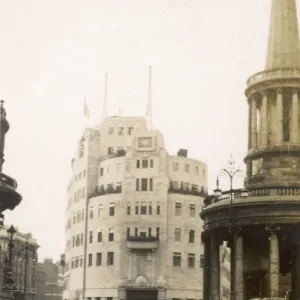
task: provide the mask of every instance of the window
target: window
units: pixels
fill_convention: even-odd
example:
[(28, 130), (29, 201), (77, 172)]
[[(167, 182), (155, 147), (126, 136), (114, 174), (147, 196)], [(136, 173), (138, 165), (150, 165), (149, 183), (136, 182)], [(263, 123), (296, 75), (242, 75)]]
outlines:
[(129, 202), (127, 205), (127, 215), (130, 215), (131, 213), (131, 207)]
[(102, 168), (100, 168), (100, 176), (103, 176), (104, 172), (104, 169)]
[(158, 226), (156, 229), (156, 236), (159, 240), (160, 234), (160, 229)]
[(175, 252), (173, 254), (173, 266), (180, 267), (181, 265), (181, 253)]
[(148, 160), (147, 159), (143, 159), (142, 162), (142, 168), (148, 168)]
[(157, 215), (160, 215), (160, 202), (157, 202), (156, 211)]
[(176, 181), (172, 181), (171, 184), (172, 189), (173, 189), (177, 190), (179, 187), (178, 182)]
[(114, 204), (110, 204), (109, 209), (109, 216), (114, 216), (115, 214), (115, 205)]
[(137, 178), (136, 181), (136, 191), (139, 191), (139, 178)]
[(148, 214), (151, 215), (152, 215), (152, 202), (149, 202), (148, 205)]
[(178, 171), (179, 169), (179, 164), (177, 163), (173, 163), (173, 171)]
[(114, 252), (108, 252), (107, 255), (107, 265), (113, 265), (114, 263)]
[(190, 217), (195, 217), (195, 215), (196, 209), (194, 204), (190, 204)]
[(149, 180), (149, 190), (152, 191), (153, 191), (153, 180), (151, 177)]
[(102, 230), (98, 231), (97, 235), (97, 239), (98, 243), (101, 242), (102, 242), (102, 231), (100, 231)]
[(146, 202), (142, 202), (141, 205), (141, 210), (140, 211), (141, 215), (146, 215), (147, 213), (147, 203)]
[(200, 255), (200, 268), (203, 268), (204, 266), (204, 255)]
[(181, 203), (175, 203), (175, 214), (176, 216), (180, 216), (181, 214), (181, 210), (182, 208)]
[(199, 167), (197, 166), (195, 166), (195, 174), (198, 175), (199, 173)]
[(118, 130), (118, 135), (123, 135), (124, 132), (124, 128), (123, 127), (119, 127)]
[(194, 230), (190, 230), (189, 233), (189, 243), (194, 243), (195, 241), (195, 231)]
[(81, 255), (80, 260), (80, 267), (84, 266), (83, 265), (83, 259)]
[(136, 168), (140, 168), (140, 160), (137, 160), (136, 163)]
[(127, 228), (127, 237), (131, 236), (130, 235), (130, 228)]
[(135, 228), (135, 234), (134, 234), (136, 238), (138, 235), (138, 228)]
[(153, 168), (154, 164), (153, 159), (151, 159), (150, 162), (150, 168)]
[(135, 207), (135, 214), (138, 215), (139, 213), (139, 202), (136, 202)]
[(83, 235), (84, 237), (83, 233), (81, 233), (80, 238), (80, 245), (83, 245)]
[(93, 241), (93, 233), (91, 230), (89, 233), (89, 243), (92, 243)]
[(187, 191), (188, 189), (189, 191), (190, 184), (185, 182), (183, 182), (183, 190)]
[(133, 129), (133, 127), (128, 127), (128, 135), (132, 135)]
[(185, 172), (189, 172), (190, 170), (190, 165), (189, 164), (185, 164)]
[(197, 192), (199, 188), (198, 185), (192, 184), (192, 191)]
[(94, 217), (93, 212), (93, 207), (90, 207), (90, 219), (93, 219), (93, 215)]
[(114, 234), (113, 229), (109, 229), (108, 237), (108, 241), (114, 241)]
[(181, 240), (181, 229), (179, 228), (175, 228), (174, 237), (176, 242), (180, 242)]
[(145, 228), (141, 228), (140, 235), (140, 237), (146, 237), (146, 229)]
[(151, 237), (152, 235), (152, 228), (150, 226), (148, 229), (148, 236)]
[(92, 254), (89, 254), (88, 257), (88, 266), (92, 266)]
[(96, 256), (96, 266), (100, 266), (102, 263), (102, 253), (97, 253)]
[(147, 178), (142, 178), (141, 181), (141, 191), (147, 191), (148, 187), (148, 182)]
[(113, 147), (108, 147), (108, 155), (114, 154), (113, 153)]
[(195, 266), (195, 254), (188, 253), (188, 267), (190, 268), (194, 268)]
[(84, 209), (81, 214), (82, 222), (84, 219)]
[(101, 217), (103, 206), (101, 203), (98, 207), (98, 217)]
[(107, 173), (111, 172), (110, 171), (110, 166), (107, 166)]
[(109, 127), (108, 129), (108, 133), (109, 135), (113, 135), (114, 133), (114, 128), (113, 127)]

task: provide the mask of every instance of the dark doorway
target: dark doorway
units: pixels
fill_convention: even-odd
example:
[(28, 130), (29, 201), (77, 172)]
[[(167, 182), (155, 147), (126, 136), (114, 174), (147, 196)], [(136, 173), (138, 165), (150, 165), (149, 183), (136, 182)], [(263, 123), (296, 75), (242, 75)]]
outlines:
[(156, 290), (148, 290), (145, 289), (141, 290), (127, 290), (126, 293), (126, 300), (158, 300), (158, 291)]

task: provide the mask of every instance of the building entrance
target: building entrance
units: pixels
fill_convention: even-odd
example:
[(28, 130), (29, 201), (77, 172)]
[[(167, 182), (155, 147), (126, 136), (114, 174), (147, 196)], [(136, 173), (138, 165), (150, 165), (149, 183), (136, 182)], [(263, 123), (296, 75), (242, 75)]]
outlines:
[(158, 291), (156, 290), (149, 290), (144, 289), (140, 290), (127, 290), (126, 293), (126, 300), (158, 300)]

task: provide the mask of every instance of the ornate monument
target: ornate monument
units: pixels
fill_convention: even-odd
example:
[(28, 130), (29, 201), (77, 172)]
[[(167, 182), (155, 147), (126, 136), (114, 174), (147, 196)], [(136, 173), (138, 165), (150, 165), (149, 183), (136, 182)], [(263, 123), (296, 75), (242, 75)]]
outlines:
[(246, 187), (249, 192), (249, 197), (242, 197), (243, 190), (233, 190), (223, 193), (219, 196), (210, 196), (205, 199), (205, 206), (201, 214), (204, 224), (203, 234), (205, 267), (204, 275), (203, 300), (218, 299), (220, 295), (219, 244), (226, 240), (231, 250), (231, 299), (239, 300), (255, 298), (275, 298), (282, 297), (290, 290), (292, 299), (300, 299), (300, 232), (299, 228), (300, 216), (300, 110), (299, 100), (300, 80), (300, 52), (297, 14), (295, 0), (273, 0), (272, 7), (266, 64), (265, 70), (250, 77), (247, 82), (246, 95), (249, 107), (248, 153), (245, 158), (247, 172)]

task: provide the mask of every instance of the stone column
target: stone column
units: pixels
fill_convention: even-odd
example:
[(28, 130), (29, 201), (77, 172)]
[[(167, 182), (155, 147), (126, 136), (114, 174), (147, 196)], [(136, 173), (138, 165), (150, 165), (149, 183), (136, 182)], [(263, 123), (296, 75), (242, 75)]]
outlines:
[(234, 285), (235, 291), (234, 289), (235, 300), (243, 300), (244, 298), (244, 281), (243, 260), (243, 238), (241, 234), (241, 230), (239, 228), (235, 233), (234, 239), (235, 257), (234, 276), (234, 280), (235, 284)]
[(252, 97), (250, 100), (251, 110), (251, 148), (256, 148), (257, 146), (257, 107), (256, 98)]
[(211, 300), (219, 300), (220, 298), (220, 249), (220, 245), (217, 233), (213, 232), (211, 237), (210, 239), (210, 243), (211, 263), (211, 273), (210, 271), (211, 277), (210, 288)]
[(272, 225), (268, 225), (267, 224), (266, 229), (269, 233), (270, 246), (269, 257), (269, 297), (279, 297), (279, 243), (278, 239), (277, 232), (280, 228), (279, 226)]
[(293, 299), (297, 300), (300, 299), (300, 283), (299, 285), (300, 279), (300, 246), (298, 245), (296, 245), (295, 254), (295, 261), (294, 277), (293, 295)]
[(278, 89), (277, 91), (276, 104), (277, 125), (276, 127), (277, 135), (277, 144), (281, 144), (283, 140), (283, 104), (282, 89)]
[(210, 243), (210, 239), (208, 234), (203, 232), (201, 237), (204, 244), (204, 256), (203, 275), (203, 300), (210, 300), (210, 248), (211, 244)]
[(230, 243), (230, 300), (234, 300), (235, 290), (235, 251), (234, 242), (233, 239)]
[(298, 95), (298, 90), (296, 89), (293, 90), (292, 103), (292, 108), (291, 133), (291, 140), (292, 144), (297, 144), (299, 141), (299, 132), (298, 128), (299, 120), (299, 112), (298, 114), (299, 109), (298, 102), (299, 102)]
[(268, 97), (266, 92), (265, 91), (262, 95), (262, 101), (261, 112), (261, 116), (260, 123), (261, 121), (260, 140), (260, 146), (265, 147), (263, 146), (267, 146), (268, 135), (267, 116), (267, 105)]

